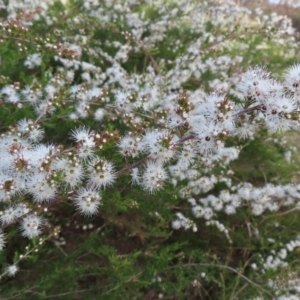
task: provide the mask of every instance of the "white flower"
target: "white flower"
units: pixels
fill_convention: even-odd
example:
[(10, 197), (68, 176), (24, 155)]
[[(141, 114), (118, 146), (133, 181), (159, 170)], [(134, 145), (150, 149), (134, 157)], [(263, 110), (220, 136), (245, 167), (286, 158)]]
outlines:
[(100, 121), (104, 118), (105, 114), (105, 110), (101, 108), (98, 108), (94, 113), (94, 118), (96, 121)]
[(205, 207), (203, 212), (203, 216), (206, 220), (210, 220), (213, 215), (213, 210), (209, 207)]
[(236, 211), (236, 210), (235, 206), (231, 205), (226, 205), (225, 208), (225, 213), (229, 215), (231, 215), (235, 213)]
[(49, 98), (53, 98), (55, 93), (57, 90), (58, 89), (54, 86), (50, 84), (48, 84), (45, 88), (45, 90)]
[(213, 122), (209, 122), (205, 124), (200, 124), (194, 127), (194, 131), (196, 135), (196, 137), (198, 141), (197, 148), (198, 148), (200, 153), (211, 153), (212, 151), (223, 147), (223, 144), (218, 140), (218, 136), (222, 131), (220, 124), (214, 124)]
[(89, 146), (84, 146), (80, 147), (77, 151), (77, 153), (80, 159), (81, 159), (85, 162), (86, 162), (94, 158), (95, 156), (96, 158), (95, 152), (94, 154), (94, 149)]
[(175, 156), (175, 148), (171, 146), (175, 144), (179, 137), (171, 135), (169, 131), (167, 130), (153, 130), (151, 131), (147, 131), (141, 142), (141, 146), (143, 150), (151, 155), (151, 158), (159, 160), (163, 163), (169, 160)]
[(33, 121), (29, 119), (30, 120), (25, 119), (21, 119), (23, 120), (18, 121), (17, 126), (19, 132), (21, 133), (25, 133), (29, 131), (30, 130), (28, 126), (33, 124)]
[(93, 131), (91, 131), (87, 128), (81, 127), (76, 129), (71, 132), (71, 136), (76, 142), (81, 143), (85, 146), (90, 145), (91, 147), (95, 146), (95, 144), (93, 138)]
[(84, 174), (82, 165), (78, 162), (70, 161), (66, 166), (63, 171), (64, 177), (64, 181), (68, 184), (69, 184), (71, 188), (72, 188), (79, 184), (83, 178)]
[(14, 264), (7, 267), (7, 272), (8, 276), (12, 277), (15, 276), (15, 275), (19, 269), (16, 264)]
[(28, 192), (32, 194), (36, 202), (46, 202), (51, 200), (55, 197), (57, 192), (57, 188), (54, 184), (50, 184), (46, 178), (44, 173), (35, 173), (35, 174), (31, 176), (28, 180), (26, 185), (27, 187)]
[(82, 81), (83, 80), (89, 82), (91, 81), (91, 77), (89, 73), (87, 72), (85, 72), (81, 74)]
[(119, 112), (130, 112), (131, 108), (131, 104), (128, 97), (129, 95), (127, 93), (119, 91), (115, 94), (115, 99), (116, 97), (115, 103), (116, 107)]
[(24, 63), (24, 64), (28, 69), (32, 69), (36, 67), (41, 65), (42, 61), (42, 58), (40, 53), (34, 53), (36, 54), (29, 55)]
[(26, 237), (31, 238), (38, 236), (41, 232), (41, 230), (40, 228), (43, 223), (43, 221), (41, 217), (33, 215), (28, 215), (22, 220), (21, 227), (22, 235)]
[(120, 149), (121, 154), (124, 156), (128, 156), (135, 157), (139, 155), (139, 154), (142, 150), (142, 143), (140, 142), (140, 138), (131, 136), (130, 135), (126, 135), (126, 136), (122, 138), (118, 145), (118, 146)]
[(88, 170), (89, 184), (91, 184), (95, 187), (99, 188), (103, 187), (110, 186), (114, 183), (116, 177), (114, 173), (114, 169), (113, 164), (104, 159), (96, 158), (95, 157), (88, 165)]
[(41, 140), (44, 136), (44, 130), (35, 126), (31, 128), (28, 134), (28, 140), (35, 143)]
[(0, 221), (1, 219), (2, 224), (9, 224), (13, 222), (16, 218), (15, 208), (13, 207), (11, 207), (1, 212)]
[(245, 97), (245, 98), (249, 97), (251, 101), (255, 101), (253, 100), (259, 101), (264, 100), (264, 97), (268, 95), (272, 90), (273, 86), (272, 82), (269, 78), (269, 74), (266, 70), (262, 68), (257, 66), (257, 67), (249, 69), (243, 74), (241, 79), (240, 81), (237, 85), (237, 90), (241, 92)]
[(167, 121), (169, 128), (175, 129), (173, 128), (175, 128), (183, 125), (185, 121), (183, 118), (174, 112), (170, 112), (168, 118), (167, 117)]
[(181, 221), (180, 220), (176, 220), (172, 222), (172, 228), (175, 230), (177, 230), (181, 228)]
[(281, 259), (285, 259), (287, 256), (287, 249), (286, 248), (282, 248), (278, 253), (278, 255)]
[(98, 88), (99, 87), (96, 87), (92, 88), (92, 89), (88, 91), (88, 96), (91, 100), (95, 97), (100, 97), (102, 94), (102, 89)]
[(18, 218), (28, 213), (29, 212), (29, 208), (23, 203), (19, 203), (19, 205), (18, 203), (14, 209), (16, 218)]
[(81, 213), (88, 216), (95, 214), (98, 212), (98, 208), (100, 204), (101, 198), (97, 189), (90, 189), (80, 188), (82, 189), (78, 190), (76, 196), (72, 197), (75, 202), (75, 204), (80, 213)]
[(254, 203), (252, 206), (252, 211), (255, 216), (258, 216), (262, 214), (264, 210), (264, 209), (263, 205), (262, 205), (258, 203)]
[(5, 95), (5, 100), (8, 102), (16, 104), (17, 103), (20, 101), (20, 97), (15, 88), (11, 86), (4, 86), (6, 87), (2, 88), (1, 93), (3, 95)]
[(285, 79), (285, 86), (290, 90), (298, 95), (300, 91), (300, 65), (299, 63), (287, 69)]
[(203, 217), (203, 216), (205, 212), (203, 208), (204, 207), (198, 206), (200, 205), (195, 205), (194, 207), (193, 205), (192, 211), (194, 215), (196, 218), (200, 218)]
[(239, 127), (235, 127), (231, 133), (232, 135), (236, 135), (237, 136), (240, 138), (245, 139), (249, 139), (253, 138), (254, 134), (258, 128), (259, 127), (255, 124), (251, 123), (246, 123), (248, 124), (243, 124), (240, 126)]
[(168, 178), (167, 173), (164, 169), (162, 165), (154, 162), (148, 162), (146, 168), (146, 169), (143, 175), (142, 182), (142, 186), (151, 193), (157, 190), (162, 188), (164, 181)]
[(291, 97), (285, 96), (280, 96), (272, 98), (272, 104), (276, 107), (273, 107), (273, 109), (277, 109), (280, 112), (286, 113), (290, 113), (296, 110), (297, 106), (297, 103), (295, 99)]

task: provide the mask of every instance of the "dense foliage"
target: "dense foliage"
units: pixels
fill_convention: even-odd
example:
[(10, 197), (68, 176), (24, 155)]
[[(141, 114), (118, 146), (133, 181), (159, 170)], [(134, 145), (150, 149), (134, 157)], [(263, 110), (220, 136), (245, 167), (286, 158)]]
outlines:
[(287, 17), (274, 14), (265, 15), (259, 8), (252, 11), (228, 1), (107, 0), (106, 1), (4, 1), (0, 3), (1, 27), (0, 51), (1, 63), (0, 86), (0, 197), (1, 299), (252, 299), (300, 299), (300, 289), (298, 277), (300, 240), (299, 227), (300, 190), (298, 145), (300, 90), (299, 37)]

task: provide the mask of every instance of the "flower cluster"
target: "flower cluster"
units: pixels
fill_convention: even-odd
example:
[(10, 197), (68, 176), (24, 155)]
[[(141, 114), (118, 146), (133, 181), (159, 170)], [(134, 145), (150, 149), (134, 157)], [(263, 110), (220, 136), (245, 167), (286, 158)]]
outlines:
[[(175, 8), (167, 1), (144, 1), (155, 13), (153, 19), (147, 19), (144, 11), (137, 9), (138, 1), (116, 1), (111, 7), (111, 1), (85, 1), (81, 12), (74, 18), (65, 18), (67, 27), (77, 30), (76, 36), (70, 32), (66, 36), (57, 30), (44, 42), (29, 35), (41, 21), (50, 30), (59, 21), (47, 14), (53, 1), (47, 1), (40, 7), (38, 2), (20, 6), (2, 5), (10, 18), (1, 25), (5, 36), (0, 42), (21, 41), (28, 44), (23, 57), (24, 72), (43, 74), (33, 79), (20, 78), (18, 83), (8, 69), (6, 78), (0, 77), (0, 109), (16, 110), (26, 115), (7, 127), (0, 137), (0, 220), (2, 230), (18, 221), (21, 234), (30, 239), (40, 236), (47, 221), (42, 214), (45, 209), (61, 201), (70, 201), (82, 215), (91, 216), (99, 213), (108, 191), (120, 189), (120, 181), (126, 178), (131, 189), (142, 190), (148, 195), (167, 188), (178, 191), (178, 198), (184, 210), (177, 206), (171, 226), (174, 230), (185, 229), (200, 233), (199, 218), (207, 227), (214, 226), (232, 243), (231, 230), (223, 220), (245, 212), (253, 219), (290, 209), (300, 210), (300, 184), (266, 183), (262, 185), (236, 180), (231, 164), (238, 159), (246, 141), (256, 139), (262, 127), (270, 132), (300, 131), (300, 64), (294, 64), (286, 70), (282, 80), (278, 80), (278, 74), (260, 66), (248, 67), (251, 63), (247, 58), (252, 48), (245, 44), (246, 39), (260, 34), (277, 43), (282, 58), (290, 59), (297, 46), (294, 31), (288, 18), (273, 14), (267, 17), (259, 10), (251, 11), (225, 1), (212, 5), (209, 1), (198, 4), (179, 1)], [(288, 266), (285, 259), (300, 243), (298, 238), (265, 258), (261, 257), (260, 271)], [(144, 65), (130, 69), (135, 57), (143, 52)], [(19, 268), (15, 263), (6, 268), (8, 276), (14, 276)], [(112, 38), (96, 40), (93, 35), (103, 36), (97, 30), (106, 32)], [(51, 130), (69, 134), (63, 138), (51, 136)], [(58, 128), (61, 120), (69, 122), (72, 129)], [(0, 249), (4, 248), (7, 239), (0, 231)], [(285, 160), (291, 161), (292, 151), (285, 151)], [(181, 43), (177, 36), (187, 36), (187, 42)], [(153, 54), (150, 50), (158, 48), (162, 56)], [(261, 48), (270, 47), (265, 39)], [(257, 229), (250, 225), (249, 235)], [(111, 24), (123, 24), (121, 29)], [(29, 47), (38, 45), (38, 51)], [(21, 9), (26, 13), (18, 14)], [(168, 37), (168, 46), (164, 41)]]

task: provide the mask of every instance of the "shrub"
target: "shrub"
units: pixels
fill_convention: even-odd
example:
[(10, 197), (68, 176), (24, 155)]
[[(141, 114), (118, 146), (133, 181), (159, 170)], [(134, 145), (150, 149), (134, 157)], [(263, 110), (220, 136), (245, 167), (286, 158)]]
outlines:
[(2, 6), (1, 73), (1, 159), (0, 166), (1, 232), (2, 294), (4, 298), (130, 299), (297, 299), (298, 285), (297, 278), (299, 238), (298, 228), (299, 190), (297, 145), (291, 132), (299, 129), (300, 65), (295, 63), (298, 59), (298, 37), (288, 18), (274, 14), (265, 15), (258, 9), (253, 11), (222, 1), (119, 1), (82, 1), (30, 3), (10, 2)]

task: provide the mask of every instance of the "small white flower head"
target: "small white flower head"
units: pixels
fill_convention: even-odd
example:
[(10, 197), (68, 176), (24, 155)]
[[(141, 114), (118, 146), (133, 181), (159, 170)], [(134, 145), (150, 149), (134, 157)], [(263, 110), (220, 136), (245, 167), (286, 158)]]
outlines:
[(0, 94), (3, 96), (8, 96), (12, 95), (16, 93), (16, 89), (12, 86), (11, 85), (7, 85), (5, 86), (1, 89)]
[(271, 106), (272, 110), (276, 110), (280, 113), (281, 112), (285, 114), (293, 112), (297, 109), (297, 104), (294, 98), (287, 96), (276, 96), (278, 97), (274, 97), (271, 101)]
[(187, 201), (193, 206), (195, 206), (197, 203), (195, 199), (193, 198), (189, 198)]
[(73, 199), (77, 208), (81, 214), (85, 215), (90, 216), (97, 213), (99, 205), (100, 205), (101, 197), (98, 190), (96, 189), (92, 189), (80, 188), (82, 189), (78, 190), (76, 196), (73, 197)]
[(64, 181), (72, 188), (79, 184), (82, 180), (84, 175), (83, 168), (83, 166), (78, 162), (74, 163), (68, 163), (66, 167), (63, 172), (64, 174)]
[(177, 230), (181, 228), (181, 221), (180, 220), (176, 220), (172, 222), (172, 228), (175, 230)]
[(208, 207), (205, 207), (204, 210), (203, 216), (206, 220), (210, 220), (211, 219), (213, 215), (213, 211), (212, 208)]
[(278, 253), (277, 255), (282, 259), (286, 259), (287, 255), (287, 249), (286, 248), (282, 248)]
[(264, 69), (258, 66), (248, 70), (243, 74), (241, 79), (237, 86), (237, 90), (243, 94), (245, 98), (251, 101), (260, 101), (272, 91), (273, 86), (272, 81), (269, 77), (269, 73)]
[(53, 98), (57, 90), (57, 87), (53, 86), (55, 85), (48, 84), (45, 88), (45, 92), (46, 92), (49, 98)]
[(235, 127), (233, 131), (232, 132), (231, 131), (232, 135), (238, 136), (241, 139), (252, 139), (258, 127), (256, 124), (250, 123), (246, 123), (248, 124), (241, 124), (241, 126)]
[(37, 168), (40, 168), (43, 163), (48, 160), (48, 158), (52, 156), (53, 155), (60, 153), (59, 152), (58, 148), (50, 144), (51, 145), (43, 144), (39, 144), (35, 146), (28, 152), (28, 156), (27, 156), (23, 153), (24, 158), (27, 158), (25, 159), (30, 160), (31, 165), (32, 165)]
[(264, 209), (263, 205), (262, 205), (258, 203), (253, 203), (252, 207), (252, 211), (255, 216), (259, 216), (260, 215), (264, 212)]
[(181, 116), (172, 111), (169, 114), (168, 118), (167, 116), (167, 121), (168, 127), (173, 129), (175, 128), (183, 125), (185, 121)]
[(95, 152), (93, 148), (89, 146), (81, 146), (83, 147), (79, 147), (77, 151), (78, 157), (85, 162), (86, 162), (96, 157)]
[(22, 119), (17, 123), (18, 132), (25, 136), (30, 142), (37, 142), (41, 140), (43, 138), (44, 134), (44, 130), (40, 128), (39, 129), (39, 125), (35, 125), (33, 121), (32, 120)]
[(184, 143), (181, 152), (179, 156), (178, 163), (178, 164), (183, 166), (184, 170), (185, 168), (187, 169), (192, 162), (193, 162), (197, 155), (196, 154), (194, 150), (194, 148), (191, 143)]
[(199, 206), (200, 205), (195, 205), (194, 207), (193, 205), (192, 211), (193, 213), (196, 218), (200, 218), (203, 217), (205, 212), (203, 207)]
[(115, 95), (115, 103), (116, 109), (120, 112), (130, 112), (131, 110), (131, 104), (129, 100), (128, 94), (124, 92), (118, 91)]
[(19, 269), (17, 265), (15, 264), (11, 265), (7, 267), (7, 272), (8, 276), (13, 277), (14, 277), (16, 273), (17, 273)]
[(174, 145), (175, 145), (178, 138), (177, 136), (173, 136), (168, 130), (153, 130), (146, 132), (146, 133), (143, 138), (141, 144), (143, 151), (149, 153), (151, 156), (151, 158), (159, 160), (163, 163), (169, 160), (175, 156), (175, 149)]
[(9, 224), (13, 223), (17, 216), (16, 215), (15, 208), (13, 207), (9, 207), (9, 208), (1, 212), (0, 221), (1, 219), (2, 224)]
[(77, 104), (75, 108), (76, 110), (77, 115), (81, 118), (85, 118), (89, 116), (89, 105), (86, 100), (82, 100), (82, 101), (77, 102)]
[(94, 158), (88, 165), (88, 170), (89, 184), (90, 184), (94, 187), (98, 188), (110, 186), (114, 183), (116, 176), (114, 173), (114, 169), (113, 164), (104, 159), (98, 158)]
[(101, 108), (98, 108), (94, 113), (94, 119), (97, 121), (102, 121), (103, 117), (104, 119), (105, 114), (105, 110)]
[(196, 105), (194, 109), (191, 111), (190, 116), (192, 118), (188, 118), (188, 120), (192, 126), (196, 123), (202, 122), (205, 120), (216, 120), (219, 110), (220, 105), (224, 100), (224, 95), (219, 94), (214, 92), (207, 95), (205, 95), (205, 101)]
[(200, 153), (210, 153), (215, 150), (223, 147), (223, 143), (218, 139), (218, 135), (222, 133), (222, 129), (219, 124), (214, 124), (213, 122), (209, 122), (204, 125), (202, 124), (198, 125), (200, 126), (195, 126), (194, 129), (198, 143), (197, 147)]
[(103, 90), (101, 88), (97, 87), (95, 87), (91, 88), (88, 92), (88, 98), (91, 100), (93, 100), (93, 98), (101, 97), (103, 94)]
[(44, 130), (40, 128), (37, 127), (39, 126), (35, 126), (31, 128), (28, 134), (28, 137), (27, 137), (29, 141), (34, 143), (38, 142), (43, 139), (44, 135)]
[(30, 120), (24, 119), (23, 119), (19, 121), (18, 122), (17, 124), (18, 132), (22, 133), (26, 133), (29, 132), (30, 128), (28, 127), (33, 124), (33, 121), (29, 119)]
[(299, 95), (300, 93), (300, 65), (299, 63), (287, 69), (285, 79), (285, 86), (291, 91), (297, 95)]
[(43, 100), (42, 102), (39, 102), (34, 105), (34, 109), (36, 114), (38, 115), (45, 114), (45, 112), (49, 113), (53, 113), (56, 109), (57, 108), (53, 105), (47, 100)]
[(90, 131), (90, 129), (84, 127), (80, 127), (72, 131), (71, 136), (77, 143), (81, 143), (83, 146), (87, 146), (94, 147), (95, 145), (93, 137), (93, 131)]
[(191, 220), (187, 218), (181, 213), (177, 213), (177, 220), (174, 220), (172, 223), (172, 228), (176, 230), (177, 229), (184, 228), (185, 230), (189, 229), (194, 226), (194, 222)]
[(160, 164), (153, 162), (149, 162), (146, 167), (146, 169), (142, 177), (142, 186), (151, 193), (156, 191), (162, 188), (164, 182), (168, 177), (167, 173), (161, 164)]
[(80, 85), (72, 85), (69, 90), (69, 92), (73, 95), (71, 96), (75, 96), (78, 92), (79, 94), (81, 87)]
[(29, 193), (33, 195), (35, 201), (39, 203), (43, 202), (47, 202), (55, 198), (57, 191), (57, 187), (53, 184), (49, 183), (44, 173), (35, 173), (35, 174), (31, 176), (28, 180), (26, 184), (27, 190)]
[(18, 218), (28, 213), (29, 212), (29, 208), (23, 203), (20, 203), (16, 205), (15, 208), (15, 212), (16, 218)]
[(8, 85), (1, 89), (0, 95), (5, 96), (5, 100), (8, 102), (16, 104), (17, 103), (20, 101), (20, 97), (16, 90), (13, 86)]
[(38, 216), (32, 215), (28, 215), (23, 219), (21, 223), (21, 227), (22, 235), (25, 237), (32, 238), (37, 236), (40, 235), (41, 231), (40, 227), (42, 226), (43, 222), (42, 218)]
[(68, 82), (72, 82), (74, 80), (75, 72), (72, 70), (68, 70), (66, 73), (66, 79)]
[(73, 112), (68, 115), (69, 119), (75, 121), (79, 119), (79, 115), (77, 113)]
[(225, 208), (225, 213), (229, 215), (235, 214), (236, 212), (236, 207), (232, 205), (228, 204), (230, 205), (226, 205)]
[(135, 157), (139, 155), (139, 154), (142, 150), (142, 144), (140, 140), (140, 138), (131, 136), (130, 135), (126, 135), (126, 136), (122, 138), (118, 145), (118, 146), (120, 149), (120, 151), (123, 156), (128, 156)]
[(28, 69), (32, 69), (41, 65), (42, 61), (42, 58), (40, 53), (35, 53), (33, 54), (28, 56), (25, 62), (24, 61), (24, 66), (28, 68)]
[(82, 80), (89, 82), (91, 81), (91, 78), (90, 73), (86, 72), (82, 73), (81, 76)]

